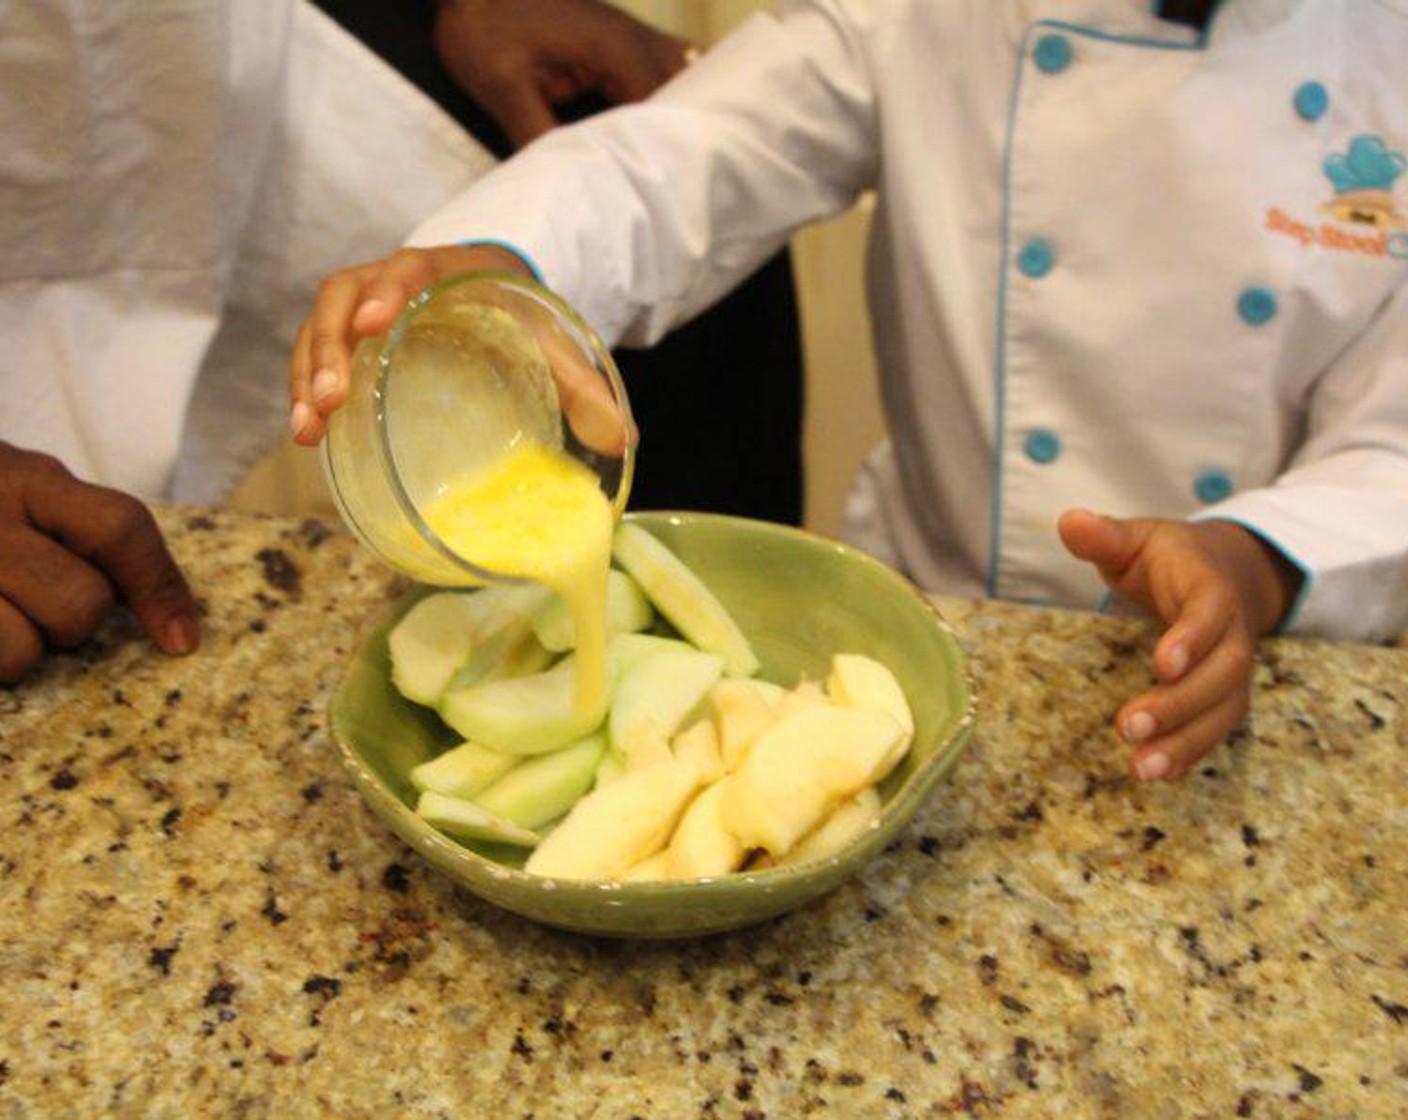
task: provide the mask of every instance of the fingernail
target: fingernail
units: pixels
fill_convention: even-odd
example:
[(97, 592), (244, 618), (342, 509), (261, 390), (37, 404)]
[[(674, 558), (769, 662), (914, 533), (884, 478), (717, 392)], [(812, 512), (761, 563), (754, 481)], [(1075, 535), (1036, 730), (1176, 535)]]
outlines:
[(292, 434), (296, 436), (301, 433), (311, 420), (312, 414), (311, 410), (306, 403), (299, 401), (292, 408), (289, 420), (289, 427)]
[(384, 301), (377, 299), (373, 299), (363, 302), (357, 309), (354, 316), (355, 321), (364, 321), (368, 316), (377, 317), (383, 315), (386, 309), (386, 305)]
[(1151, 737), (1156, 729), (1156, 722), (1153, 716), (1146, 711), (1138, 711), (1129, 716), (1123, 723), (1123, 736), (1128, 742), (1133, 743), (1141, 742)]
[(167, 653), (175, 655), (185, 655), (193, 652), (198, 643), (198, 631), (194, 620), (187, 617), (179, 617), (169, 622), (163, 632), (163, 647)]
[(1164, 777), (1171, 771), (1171, 761), (1168, 755), (1160, 751), (1155, 751), (1138, 758), (1134, 764), (1135, 772), (1141, 781), (1153, 781)]
[(317, 371), (312, 382), (312, 393), (315, 401), (320, 404), (324, 403), (337, 393), (339, 386), (339, 379), (334, 371), (326, 367)]

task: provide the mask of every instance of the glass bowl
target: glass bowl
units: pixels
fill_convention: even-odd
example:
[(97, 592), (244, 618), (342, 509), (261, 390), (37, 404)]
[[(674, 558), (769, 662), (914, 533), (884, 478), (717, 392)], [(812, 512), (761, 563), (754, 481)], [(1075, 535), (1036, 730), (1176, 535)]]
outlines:
[(408, 304), (386, 335), (361, 341), (355, 352), (348, 400), (330, 419), (322, 450), (323, 465), (339, 512), (352, 531), (388, 564), (423, 583), (448, 586), (477, 584), (510, 578), (507, 573), (488, 571), (441, 538), (426, 521), (425, 510), (460, 482), (484, 470), (511, 449), (534, 444), (562, 452), (585, 465), (597, 477), (617, 519), (625, 511), (634, 459), (634, 430), (625, 389), (611, 355), (596, 333), (554, 294), (532, 280), (507, 273), (475, 272), (453, 276), (427, 289)]

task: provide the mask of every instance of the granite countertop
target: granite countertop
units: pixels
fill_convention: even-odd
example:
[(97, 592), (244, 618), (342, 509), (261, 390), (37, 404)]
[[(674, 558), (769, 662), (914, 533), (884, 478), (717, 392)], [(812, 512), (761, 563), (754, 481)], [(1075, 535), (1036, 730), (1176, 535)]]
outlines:
[(0, 697), (0, 1117), (443, 1117), (550, 1118), (881, 1117), (1404, 1117), (1408, 1108), (1408, 651), (1278, 640), (1263, 646), (1250, 724), (1179, 786), (1137, 787), (1126, 780), (1108, 717), (1146, 677), (1147, 631), (1134, 621), (992, 604), (943, 603), (971, 655), (981, 700), (979, 732), (949, 781), (897, 843), (857, 878), (809, 908), (757, 928), (689, 943), (599, 941), (535, 926), (461, 892), (402, 845), (363, 804), (329, 744), (324, 705), (358, 634), (401, 588), (342, 533), (315, 522), (169, 509), (160, 516), (207, 609), (206, 643), (195, 657), (163, 659), (125, 622)]

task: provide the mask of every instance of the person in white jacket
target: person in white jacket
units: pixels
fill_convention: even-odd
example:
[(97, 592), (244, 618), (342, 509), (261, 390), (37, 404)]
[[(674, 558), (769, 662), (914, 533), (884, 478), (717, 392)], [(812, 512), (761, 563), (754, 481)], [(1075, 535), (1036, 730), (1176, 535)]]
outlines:
[(865, 465), (848, 507), (853, 537), (933, 591), (1100, 608), (1112, 596), (1150, 610), (1164, 625), (1152, 655), (1158, 682), (1122, 705), (1114, 720), (1138, 779), (1178, 777), (1245, 717), (1256, 639), (1276, 629), (1348, 639), (1382, 640), (1408, 624), (1408, 99), (1408, 12), (1400, 1), (1227, 0), (1201, 22), (1148, 0), (810, 0), (753, 21), (649, 99), (538, 141), (425, 223), (404, 251), (328, 278), (291, 361), (292, 426), (300, 442), (315, 443), (346, 390), (348, 346), (382, 330), (411, 294), (446, 273), (487, 265), (536, 272), (611, 341), (649, 339), (712, 302), (803, 224), (842, 211), (867, 189), (878, 195), (866, 276), (890, 439)]
[[(76, 645), (92, 633), (116, 602), (125, 602), (149, 636), (167, 653), (188, 653), (199, 641), (198, 606), (142, 498), (212, 503), (278, 438), (283, 422), (277, 382), (257, 374), (279, 369), (320, 275), (371, 246), (386, 252), (418, 221), (494, 164), (492, 156), (410, 84), (305, 0), (111, 3), (25, 1), (5, 8), (0, 60), (0, 331), (7, 347), (0, 392), (0, 683), (21, 678), (50, 647)], [(446, 59), (488, 113), (519, 140), (551, 128), (557, 99), (594, 90), (610, 101), (639, 98), (685, 64), (686, 45), (597, 0), (537, 0), (530, 12), (507, 0), (445, 0), (439, 5)], [(387, 172), (412, 165), (414, 177)]]

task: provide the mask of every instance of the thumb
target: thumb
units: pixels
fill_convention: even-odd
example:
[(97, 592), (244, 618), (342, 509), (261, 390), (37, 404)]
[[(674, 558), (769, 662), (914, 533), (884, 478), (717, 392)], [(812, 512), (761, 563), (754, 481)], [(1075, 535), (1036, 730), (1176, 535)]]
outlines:
[(491, 104), (486, 99), (486, 105), (516, 150), (522, 148), (533, 140), (555, 128), (559, 123), (545, 94), (531, 73), (524, 73), (495, 92)]
[(1117, 582), (1134, 562), (1144, 542), (1145, 535), (1139, 522), (1112, 518), (1082, 509), (1073, 509), (1063, 514), (1058, 522), (1058, 532), (1066, 549), (1077, 558), (1095, 565), (1107, 583)]

